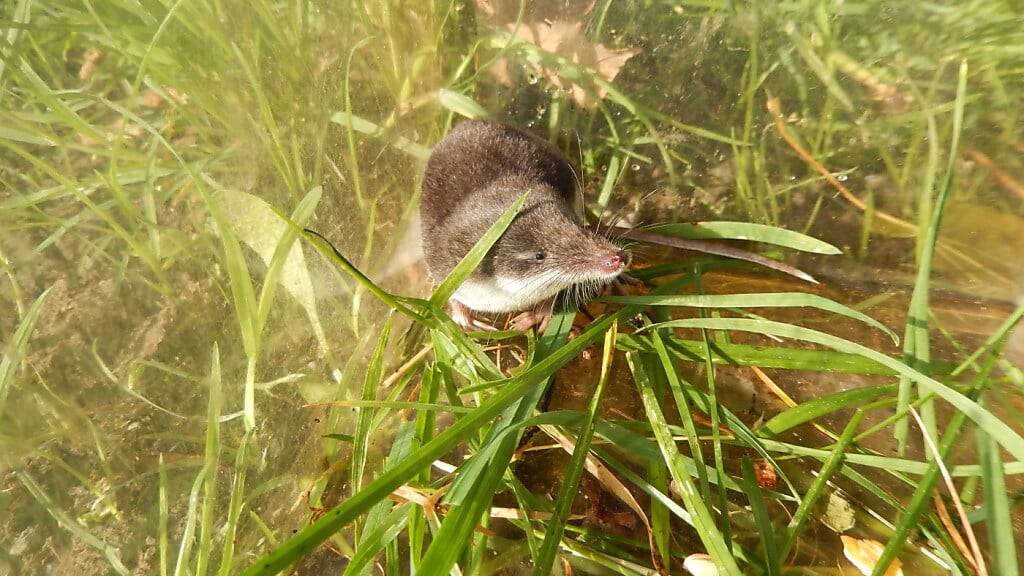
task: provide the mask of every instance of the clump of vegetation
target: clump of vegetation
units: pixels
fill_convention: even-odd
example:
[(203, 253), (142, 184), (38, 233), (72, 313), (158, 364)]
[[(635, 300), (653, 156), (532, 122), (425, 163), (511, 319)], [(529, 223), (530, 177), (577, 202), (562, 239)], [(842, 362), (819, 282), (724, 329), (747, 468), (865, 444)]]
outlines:
[[(1019, 256), (1024, 196), (1021, 175), (1024, 27), (1013, 3), (747, 2), (597, 2), (569, 10), (554, 3), (225, 0), (207, 2), (15, 0), (0, 7), (0, 327), (5, 345), (0, 371), (1, 566), (12, 572), (193, 574), (350, 573), (674, 573), (703, 564), (722, 574), (834, 574), (837, 563), (879, 575), (900, 562), (908, 573), (1017, 574), (1019, 561), (1013, 523), (1024, 451), (1019, 405), (1024, 380), (1011, 336), (1021, 318)], [(793, 254), (831, 287), (788, 284), (725, 261), (647, 254), (636, 276), (650, 283), (650, 294), (601, 298), (585, 316), (567, 309), (541, 334), (463, 334), (441, 306), (515, 214), (511, 209), (444, 283), (423, 299), (411, 296), (417, 270), (389, 270), (416, 209), (420, 162), (459, 116), (506, 118), (545, 136), (579, 160), (591, 218), (645, 224), (713, 219), (719, 223), (671, 228), (686, 237), (746, 238), (772, 255)], [(752, 377), (757, 407), (735, 401)], [(975, 312), (968, 326), (952, 324), (947, 310)]]

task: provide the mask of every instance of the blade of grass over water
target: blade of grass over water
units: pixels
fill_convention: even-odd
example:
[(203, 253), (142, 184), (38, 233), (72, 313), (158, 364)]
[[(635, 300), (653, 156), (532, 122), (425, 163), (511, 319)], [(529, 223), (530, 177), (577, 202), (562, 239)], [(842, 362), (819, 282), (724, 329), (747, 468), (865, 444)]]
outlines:
[(209, 386), (205, 451), (203, 470), (203, 492), (200, 516), (199, 546), (197, 552), (195, 575), (206, 575), (211, 560), (210, 556), (214, 539), (214, 525), (217, 497), (217, 476), (221, 451), (220, 426), (221, 404), (221, 373), (219, 348), (215, 343), (212, 352), (211, 366), (208, 381)]
[[(358, 206), (365, 209), (366, 203), (362, 188), (362, 179), (359, 162), (358, 148), (355, 138), (353, 122), (347, 122), (343, 124), (346, 130), (349, 170), (351, 176), (353, 192)], [(352, 119), (352, 109), (350, 84), (352, 60), (357, 51), (375, 38), (367, 37), (358, 41), (349, 49), (346, 61), (343, 87), (345, 111), (345, 117)]]
[[(704, 463), (703, 453), (687, 396), (683, 391), (683, 382), (672, 363), (662, 339), (660, 330), (651, 330), (653, 345), (667, 380), (674, 401), (687, 438), (693, 459), (697, 462)], [(700, 494), (711, 494), (707, 472), (704, 466), (697, 466)], [(686, 386), (692, 388), (687, 381)]]
[(430, 149), (422, 145), (401, 136), (390, 136), (386, 129), (368, 120), (347, 112), (338, 112), (331, 116), (330, 121), (341, 126), (350, 127), (354, 130), (369, 136), (385, 140), (392, 146), (419, 160), (425, 161), (430, 155)]
[[(274, 250), (257, 302), (256, 331), (262, 334), (266, 326), (276, 291), (284, 271), (286, 262), (292, 253), (295, 242), (302, 231), (288, 225), (284, 231)], [(317, 186), (309, 190), (296, 206), (290, 219), (299, 226), (304, 226), (308, 221), (319, 204), (322, 196), (322, 187)], [(318, 337), (321, 341), (325, 338), (318, 333)]]
[(706, 221), (693, 224), (683, 223), (659, 224), (645, 227), (646, 230), (687, 239), (723, 239), (746, 240), (775, 245), (812, 253), (828, 255), (842, 254), (840, 250), (833, 245), (804, 234), (778, 227), (752, 223), (720, 221)]
[[(353, 435), (354, 441), (352, 451), (349, 483), (353, 494), (357, 492), (362, 488), (367, 455), (367, 447), (374, 435), (370, 425), (373, 415), (373, 410), (369, 407), (358, 407), (356, 419), (357, 423)], [(393, 316), (389, 316), (385, 321), (384, 325), (377, 339), (377, 344), (371, 356), (365, 372), (360, 399), (367, 401), (375, 400), (382, 376), (385, 350), (388, 345), (392, 326)]]
[(712, 556), (720, 573), (730, 576), (738, 576), (742, 574), (732, 554), (716, 524), (711, 512), (704, 502), (706, 496), (699, 492), (690, 475), (682, 466), (678, 449), (668, 430), (666, 421), (638, 353), (630, 352), (626, 357), (640, 393), (645, 409), (664, 459), (675, 485), (675, 491), (683, 500), (684, 504), (694, 523), (695, 528), (708, 553)]
[(471, 98), (463, 94), (447, 89), (442, 88), (438, 90), (437, 97), (439, 104), (443, 107), (464, 117), (472, 119), (482, 119), (491, 115), (481, 105)]
[(169, 531), (168, 527), (169, 515), (169, 507), (166, 464), (162, 452), (159, 456), (158, 467), (158, 476), (159, 480), (158, 495), (158, 535), (159, 557), (159, 572), (161, 576), (167, 576), (169, 567)]
[(236, 543), (236, 537), (242, 509), (245, 503), (245, 489), (248, 461), (248, 454), (249, 446), (252, 441), (253, 432), (247, 432), (243, 437), (238, 448), (234, 464), (234, 475), (231, 486), (228, 507), (228, 515), (225, 530), (224, 539), (217, 576), (227, 576), (232, 572)]
[(884, 385), (850, 389), (810, 400), (797, 405), (778, 414), (766, 422), (758, 430), (769, 435), (777, 435), (800, 425), (847, 408), (855, 404), (872, 401), (880, 397), (891, 394), (896, 391), (896, 386)]
[(506, 380), (494, 395), (472, 412), (465, 415), (399, 464), (385, 472), (359, 492), (326, 513), (319, 519), (279, 546), (271, 553), (255, 562), (241, 574), (248, 576), (276, 574), (317, 547), (340, 528), (346, 525), (434, 460), (450, 450), (548, 377), (551, 373), (599, 338), (615, 320), (617, 316), (608, 316), (597, 320), (584, 332), (527, 370)]
[[(962, 411), (958, 411), (951, 416), (945, 428), (939, 444), (937, 457), (932, 457), (915, 490), (909, 499), (904, 512), (900, 516), (892, 533), (882, 553), (879, 557), (871, 576), (883, 576), (904, 546), (908, 537), (933, 496), (933, 492), (941, 474), (939, 462), (948, 458), (965, 422), (970, 416)], [(989, 377), (995, 365), (1006, 339), (999, 342), (986, 359), (981, 369), (973, 380), (970, 392), (972, 396), (976, 396), (990, 384)]]
[(236, 317), (242, 337), (243, 345), (248, 362), (243, 398), (244, 421), (247, 429), (251, 430), (256, 426), (255, 397), (255, 364), (259, 355), (258, 306), (250, 272), (239, 241), (221, 208), (219, 199), (211, 198), (208, 204), (220, 240), (228, 276)]
[[(896, 375), (893, 370), (862, 356), (828, 350), (814, 350), (782, 347), (719, 343), (711, 342), (712, 361), (717, 364), (798, 370), (822, 371), (828, 373), (839, 373), (875, 375)], [(680, 360), (691, 362), (704, 362), (705, 353), (703, 341), (672, 338), (664, 341), (670, 355)], [(626, 351), (632, 350), (655, 351), (651, 336), (624, 334), (619, 337), (619, 348)], [(934, 374), (948, 374), (956, 367), (948, 362), (934, 363)]]
[[(918, 270), (907, 318), (904, 351), (907, 361), (913, 361), (916, 367), (926, 367), (930, 361), (928, 319), (929, 297), (932, 263), (944, 210), (953, 185), (953, 178), (959, 151), (959, 142), (963, 127), (968, 69), (967, 60), (960, 63), (949, 155), (946, 170), (936, 203), (922, 242)], [(905, 411), (910, 401), (913, 383), (904, 376), (900, 380), (897, 411)], [(905, 419), (895, 424), (894, 431), (899, 453), (903, 454), (906, 448), (909, 421)], [(934, 408), (930, 401), (920, 407), (929, 434), (937, 436)], [(925, 190), (924, 194), (930, 196), (932, 190)]]
[(3, 357), (0, 361), (0, 416), (3, 416), (6, 400), (13, 385), (15, 375), (19, 369), (40, 311), (49, 293), (52, 288), (48, 288), (39, 296), (25, 312), (17, 326), (11, 338), (6, 344)]
[[(481, 576), (511, 572), (675, 575), (691, 553), (710, 552), (719, 574), (855, 573), (817, 517), (833, 490), (854, 506), (856, 537), (884, 542), (879, 572), (899, 555), (906, 574), (1018, 574), (1024, 417), (1014, 411), (1024, 386), (1019, 335), (1009, 336), (1024, 315), (1015, 246), (1024, 235), (1022, 26), (1011, 2), (904, 3), (880, 12), (876, 2), (599, 2), (564, 8), (516, 0), (483, 2), (13, 0), (0, 3), (0, 464), (0, 542), (0, 572), (148, 573), (185, 576), (299, 572)], [(452, 295), (488, 261), (463, 262), (434, 299), (405, 296), (427, 294), (414, 242), (423, 166), (434, 144), (465, 118), (494, 118), (543, 138), (568, 158), (589, 215), (612, 241), (626, 226), (652, 240), (622, 235), (652, 296), (608, 299), (581, 314), (559, 309), (546, 332), (464, 332), (445, 311)], [(826, 276), (828, 298), (790, 293), (779, 272), (814, 281), (796, 265)], [(467, 169), (528, 170), (483, 159)], [(894, 347), (889, 341), (895, 317), (906, 337)]]
[(742, 487), (747, 496), (758, 531), (762, 552), (764, 556), (766, 573), (769, 576), (779, 576), (781, 572), (780, 561), (775, 539), (774, 529), (767, 508), (763, 490), (758, 482), (752, 465), (749, 458), (745, 457), (741, 460)]
[(810, 307), (830, 312), (858, 320), (882, 331), (889, 335), (895, 344), (899, 343), (898, 337), (887, 327), (869, 316), (826, 298), (806, 293), (757, 293), (753, 294), (709, 295), (658, 295), (636, 296), (603, 296), (597, 301), (654, 306), (671, 306), (705, 308), (794, 307)]
[(364, 533), (360, 541), (359, 546), (346, 567), (343, 575), (355, 575), (363, 573), (368, 569), (378, 553), (388, 544), (394, 541), (397, 536), (406, 528), (410, 509), (414, 506), (411, 504), (403, 504), (393, 508), (381, 522), (371, 531)]
[[(518, 403), (508, 407), (497, 425), (492, 427), (484, 448), (468, 463), (461, 468), (461, 473), (445, 501), (455, 505), (441, 524), (418, 569), (419, 574), (442, 576), (449, 573), (468, 544), (473, 532), (488, 508), (518, 445), (522, 429), (517, 425), (530, 416), (550, 383), (550, 372), (534, 389), (526, 391)], [(564, 311), (552, 317), (538, 350), (540, 364), (552, 358), (556, 350), (568, 348), (564, 344), (568, 337), (576, 311)], [(531, 369), (535, 369), (540, 365), (535, 363)]]
[(61, 527), (69, 532), (79, 540), (102, 553), (113, 571), (123, 576), (127, 576), (130, 572), (121, 561), (119, 549), (115, 547), (91, 533), (75, 519), (71, 517), (57, 505), (41, 486), (26, 471), (16, 470), (15, 475), (33, 497)]
[[(400, 302), (397, 298), (383, 290), (367, 277), (346, 258), (325, 238), (316, 231), (307, 229), (302, 232), (303, 237), (321, 254), (351, 276), (375, 296), (389, 306), (405, 315), (418, 320), (425, 320), (423, 316), (414, 311), (404, 304)], [(290, 222), (284, 215), (278, 215)]]
[(813, 276), (799, 269), (775, 259), (727, 245), (706, 240), (691, 240), (635, 228), (625, 228), (616, 226), (611, 228), (612, 233), (631, 240), (662, 246), (666, 246), (705, 254), (709, 254), (752, 263), (783, 273), (813, 284), (819, 283)]
[(984, 507), (988, 541), (994, 561), (992, 567), (993, 573), (1002, 576), (1015, 576), (1019, 575), (1018, 552), (1018, 544), (1015, 540), (1012, 515), (1013, 505), (1008, 496), (1004, 473), (1004, 465), (1001, 460), (998, 444), (984, 432), (975, 431), (982, 471), (982, 479), (984, 486)]
[(606, 333), (605, 337), (600, 376), (584, 420), (581, 424), (576, 440), (576, 444), (570, 461), (562, 478), (562, 485), (555, 503), (555, 508), (552, 521), (548, 526), (539, 554), (534, 561), (533, 575), (544, 576), (551, 572), (567, 518), (578, 491), (579, 482), (590, 451), (590, 445), (594, 432), (594, 422), (609, 375), (615, 347), (615, 339), (618, 327), (614, 323)]
[(202, 468), (194, 481), (188, 494), (187, 509), (183, 529), (181, 533), (177, 556), (173, 573), (174, 576), (185, 576), (190, 572), (189, 565), (192, 559), (192, 551), (196, 537), (197, 509), (199, 505), (200, 495), (206, 476), (206, 470)]
[(787, 526), (785, 537), (778, 552), (778, 557), (783, 560), (787, 558), (798, 536), (818, 499), (823, 495), (832, 476), (842, 464), (846, 451), (850, 446), (852, 440), (863, 417), (863, 412), (858, 409), (848, 423), (839, 439), (836, 443), (829, 457), (824, 463)]
[(1024, 439), (1004, 422), (963, 394), (911, 368), (905, 364), (859, 344), (821, 332), (788, 324), (771, 321), (741, 319), (709, 318), (704, 319), (676, 320), (654, 325), (654, 327), (677, 328), (703, 328), (721, 330), (736, 330), (797, 339), (828, 346), (838, 351), (858, 354), (875, 361), (909, 378), (926, 390), (942, 398), (959, 410), (958, 414), (962, 414), (999, 440), (999, 444), (1019, 460), (1024, 460)]

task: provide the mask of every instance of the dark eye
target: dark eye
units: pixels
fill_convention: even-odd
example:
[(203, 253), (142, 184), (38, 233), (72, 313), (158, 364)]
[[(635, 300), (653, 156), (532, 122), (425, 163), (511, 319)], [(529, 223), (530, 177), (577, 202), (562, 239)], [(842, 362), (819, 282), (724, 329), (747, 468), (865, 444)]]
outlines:
[(535, 253), (534, 257), (535, 261), (539, 262), (544, 260), (546, 257), (546, 253), (542, 251), (539, 251)]

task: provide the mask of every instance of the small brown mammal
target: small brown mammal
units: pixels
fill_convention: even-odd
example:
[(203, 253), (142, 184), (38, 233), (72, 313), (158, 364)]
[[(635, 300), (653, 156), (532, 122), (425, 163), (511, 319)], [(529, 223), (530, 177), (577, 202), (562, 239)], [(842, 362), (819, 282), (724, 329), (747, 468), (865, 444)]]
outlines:
[(494, 329), (473, 314), (522, 312), (511, 321), (514, 329), (527, 329), (537, 325), (542, 330), (551, 315), (557, 294), (565, 292), (583, 300), (617, 278), (630, 263), (629, 253), (586, 228), (582, 219), (581, 195), (572, 169), (565, 157), (546, 141), (504, 124), (482, 121), (462, 121), (434, 148), (425, 169), (420, 206), (424, 259), (433, 283), (439, 283), (519, 196), (529, 191), (524, 207), (472, 274), (451, 297), (452, 318), (464, 328)]

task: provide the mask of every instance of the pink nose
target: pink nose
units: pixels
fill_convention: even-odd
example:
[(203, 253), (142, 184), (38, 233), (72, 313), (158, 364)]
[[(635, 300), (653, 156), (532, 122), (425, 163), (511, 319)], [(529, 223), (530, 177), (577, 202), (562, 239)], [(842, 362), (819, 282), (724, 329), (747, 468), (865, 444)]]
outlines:
[(602, 257), (599, 264), (603, 272), (610, 273), (620, 272), (629, 262), (629, 254), (623, 250), (618, 251)]

